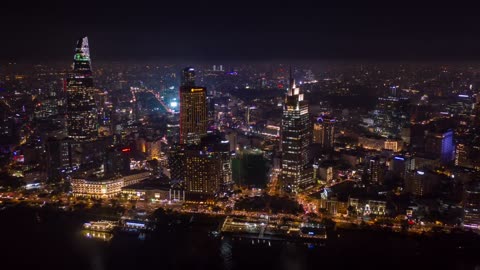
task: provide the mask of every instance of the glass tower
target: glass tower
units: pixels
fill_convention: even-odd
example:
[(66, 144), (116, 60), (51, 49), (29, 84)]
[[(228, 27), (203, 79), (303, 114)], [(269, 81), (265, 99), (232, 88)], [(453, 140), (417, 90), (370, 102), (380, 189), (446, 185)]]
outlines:
[(180, 144), (197, 144), (200, 142), (200, 138), (206, 135), (208, 118), (207, 111), (207, 91), (205, 87), (201, 87), (195, 86), (194, 75), (195, 77), (193, 68), (185, 68), (182, 73), (182, 78), (180, 90)]
[(78, 140), (90, 140), (97, 137), (97, 107), (94, 98), (95, 89), (93, 87), (93, 80), (88, 41), (88, 37), (83, 37), (77, 41), (74, 57), (73, 70), (68, 76), (66, 85), (67, 99), (67, 131), (70, 138)]
[(308, 149), (311, 138), (310, 134), (309, 111), (308, 103), (304, 99), (304, 95), (300, 93), (300, 89), (296, 87), (292, 76), (290, 73), (290, 86), (287, 94), (285, 98), (285, 102), (283, 110), (282, 125), (282, 129), (281, 133), (282, 137), (282, 182), (291, 191), (296, 192), (300, 189), (305, 187), (313, 183), (313, 167), (309, 166), (308, 153)]

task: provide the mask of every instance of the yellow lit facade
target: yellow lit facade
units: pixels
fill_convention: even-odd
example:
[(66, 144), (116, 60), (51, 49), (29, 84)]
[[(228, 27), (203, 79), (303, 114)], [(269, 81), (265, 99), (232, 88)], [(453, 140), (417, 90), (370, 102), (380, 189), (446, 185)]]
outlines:
[(96, 198), (111, 198), (121, 193), (121, 188), (125, 186), (131, 185), (137, 183), (150, 177), (150, 172), (143, 172), (135, 174), (129, 175), (118, 178), (98, 181), (93, 180), (79, 179), (72, 179), (71, 181), (72, 191), (74, 196), (82, 196)]
[(220, 141), (211, 143), (207, 143), (203, 139), (200, 145), (192, 145), (187, 148), (185, 152), (185, 175), (186, 191), (190, 194), (196, 194), (213, 195), (225, 189), (232, 183), (232, 177), (231, 160), (229, 150), (229, 141)]
[(201, 137), (205, 135), (207, 130), (207, 101), (206, 97), (207, 93), (206, 88), (202, 87), (182, 86), (180, 89), (180, 143), (183, 144), (198, 143)]
[(384, 148), (387, 150), (391, 150), (395, 152), (398, 152), (402, 150), (402, 145), (401, 141), (395, 140), (386, 140), (384, 144)]

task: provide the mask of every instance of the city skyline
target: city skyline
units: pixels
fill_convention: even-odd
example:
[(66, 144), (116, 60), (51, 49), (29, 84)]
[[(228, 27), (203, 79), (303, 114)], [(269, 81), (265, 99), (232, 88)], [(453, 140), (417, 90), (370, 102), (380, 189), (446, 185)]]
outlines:
[(315, 8), (295, 2), (282, 6), (278, 2), (265, 8), (259, 6), (226, 8), (203, 2), (175, 7), (161, 3), (91, 3), (86, 2), (36, 3), (17, 10), (11, 3), (5, 5), (11, 9), (0, 21), (6, 21), (6, 48), (0, 51), (0, 221), (2, 265), (15, 269), (116, 269), (200, 269), (219, 270), (268, 269), (441, 269), (476, 269), (480, 267), (480, 68), (476, 51), (480, 41), (475, 10), (448, 8)]

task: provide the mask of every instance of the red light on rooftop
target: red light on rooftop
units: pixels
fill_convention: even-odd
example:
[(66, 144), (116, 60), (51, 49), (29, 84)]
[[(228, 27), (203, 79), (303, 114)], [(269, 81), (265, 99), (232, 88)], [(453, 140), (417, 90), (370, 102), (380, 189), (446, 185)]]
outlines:
[(129, 152), (132, 150), (129, 148), (124, 148), (123, 147), (122, 152)]

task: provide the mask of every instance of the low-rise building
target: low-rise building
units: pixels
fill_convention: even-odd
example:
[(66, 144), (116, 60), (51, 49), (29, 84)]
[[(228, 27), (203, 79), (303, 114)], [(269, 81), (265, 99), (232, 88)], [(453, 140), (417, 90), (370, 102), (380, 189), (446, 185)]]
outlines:
[(163, 183), (158, 180), (148, 180), (142, 182), (127, 186), (126, 186), (121, 189), (122, 193), (129, 199), (135, 199), (155, 202), (160, 201), (167, 201), (174, 202), (185, 201), (185, 193), (184, 189), (171, 187), (171, 185), (167, 183)]
[(341, 201), (337, 198), (336, 197), (332, 197), (330, 198), (323, 198), (319, 199), (319, 206), (321, 209), (325, 209), (329, 214), (333, 215), (337, 215), (341, 214), (343, 215), (347, 214), (348, 205), (348, 201)]
[(386, 201), (378, 200), (364, 199), (364, 200), (357, 198), (349, 198), (348, 204), (352, 209), (353, 207), (354, 214), (367, 216), (371, 214), (379, 215), (382, 216), (386, 214)]
[(71, 182), (72, 190), (74, 196), (83, 196), (97, 198), (111, 198), (121, 193), (122, 187), (134, 184), (149, 178), (151, 174), (150, 172), (137, 172), (128, 175), (106, 179), (73, 178), (70, 182)]

